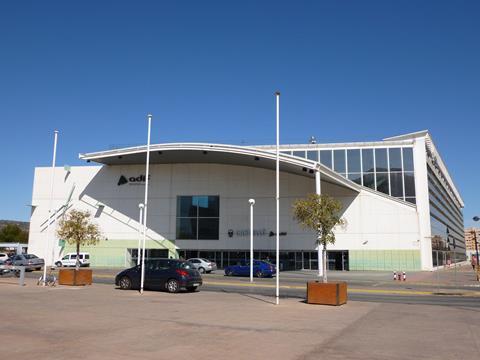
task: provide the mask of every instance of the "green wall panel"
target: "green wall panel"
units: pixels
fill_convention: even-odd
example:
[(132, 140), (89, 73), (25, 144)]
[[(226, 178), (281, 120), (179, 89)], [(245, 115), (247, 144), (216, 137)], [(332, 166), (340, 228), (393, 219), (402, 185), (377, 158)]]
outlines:
[(377, 270), (404, 271), (421, 270), (420, 265), (420, 251), (416, 250), (349, 250), (349, 260), (350, 270)]
[[(90, 265), (96, 267), (123, 267), (130, 266), (130, 259), (127, 249), (132, 248), (136, 249), (138, 246), (138, 240), (101, 240), (96, 246), (87, 246), (81, 247), (80, 251), (90, 253)], [(169, 257), (177, 258), (177, 254), (174, 243), (168, 240), (160, 241), (146, 239), (146, 249), (169, 249)], [(76, 251), (75, 246), (73, 245), (66, 244), (62, 254)]]

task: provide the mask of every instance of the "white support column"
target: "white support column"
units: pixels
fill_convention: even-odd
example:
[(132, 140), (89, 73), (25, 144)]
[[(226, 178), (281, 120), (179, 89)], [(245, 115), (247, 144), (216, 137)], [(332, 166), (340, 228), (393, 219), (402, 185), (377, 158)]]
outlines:
[(413, 150), (414, 166), (415, 188), (417, 212), (419, 227), (419, 238), (421, 257), (421, 270), (433, 270), (432, 255), (431, 233), (430, 214), (429, 192), (428, 189), (428, 169), (425, 136), (416, 138)]
[[(318, 265), (318, 277), (322, 277), (323, 275), (323, 270), (322, 253), (322, 249), (319, 243), (317, 241), (317, 245)], [(315, 179), (316, 193), (317, 195), (321, 195), (321, 180), (320, 171), (316, 169), (315, 174)], [(318, 238), (318, 233), (317, 236)]]

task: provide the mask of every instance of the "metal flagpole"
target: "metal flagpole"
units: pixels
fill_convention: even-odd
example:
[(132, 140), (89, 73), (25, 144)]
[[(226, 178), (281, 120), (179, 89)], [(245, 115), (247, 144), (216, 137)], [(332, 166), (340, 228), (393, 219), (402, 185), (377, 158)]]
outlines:
[[(52, 207), (53, 202), (54, 180), (55, 170), (56, 158), (56, 154), (58, 134), (58, 130), (54, 130), (54, 142), (53, 155), (52, 164), (51, 187), (49, 203), (48, 219), (47, 224), (46, 235), (47, 239), (45, 243), (45, 254), (48, 255), (49, 251), (49, 245), (50, 241), (49, 236), (49, 231), (51, 219)], [(45, 259), (43, 273), (43, 286), (47, 285), (46, 284), (46, 280), (47, 256), (45, 256)], [(54, 248), (54, 244), (52, 242), (52, 249)], [(55, 261), (52, 257), (52, 263)]]
[(279, 271), (280, 267), (279, 244), (279, 125), (280, 117), (279, 113), (280, 99), (280, 92), (275, 92), (276, 98), (276, 305), (280, 304), (279, 303)]
[(141, 272), (141, 276), (140, 293), (143, 294), (143, 290), (145, 273), (145, 258), (146, 228), (148, 205), (148, 195), (149, 173), (149, 168), (150, 146), (150, 140), (151, 128), (152, 114), (147, 114), (148, 122), (148, 131), (147, 146), (146, 163), (145, 196), (144, 202), (143, 225), (143, 242), (142, 247)]
[(138, 240), (137, 259), (137, 266), (140, 265), (141, 257), (141, 253), (140, 255), (141, 249), (142, 241), (142, 237), (143, 217), (143, 212), (144, 206), (141, 202), (139, 205), (139, 236)]

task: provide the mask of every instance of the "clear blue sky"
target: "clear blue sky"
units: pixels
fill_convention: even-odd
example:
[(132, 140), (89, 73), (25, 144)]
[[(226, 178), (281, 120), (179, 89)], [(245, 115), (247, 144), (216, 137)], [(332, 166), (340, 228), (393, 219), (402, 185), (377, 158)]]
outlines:
[(303, 143), (313, 134), (322, 142), (376, 140), (390, 136), (425, 129), (429, 129), (466, 203), (465, 223), (470, 226), (472, 216), (480, 213), (479, 175), (480, 99), (480, 1), (474, 1), (163, 1), (118, 1), (4, 1), (0, 3), (0, 122), (1, 126), (0, 219), (28, 220), (34, 167), (50, 165), (54, 129), (60, 130), (57, 164), (79, 165), (78, 153), (107, 149), (112, 146), (144, 143), (146, 136), (146, 113), (154, 113), (153, 142), (204, 141), (253, 144), (274, 142), (274, 90), (282, 91), (282, 143)]

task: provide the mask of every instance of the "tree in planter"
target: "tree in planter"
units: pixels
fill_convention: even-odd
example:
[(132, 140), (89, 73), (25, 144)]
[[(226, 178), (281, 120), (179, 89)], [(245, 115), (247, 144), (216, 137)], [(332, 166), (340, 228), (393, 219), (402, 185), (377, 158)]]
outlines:
[(65, 217), (60, 220), (57, 232), (58, 237), (65, 240), (72, 245), (76, 245), (76, 251), (77, 255), (76, 260), (76, 270), (78, 270), (80, 266), (79, 256), (80, 250), (80, 246), (95, 245), (101, 240), (102, 236), (100, 231), (98, 225), (90, 221), (90, 214), (88, 211), (71, 210)]
[(329, 196), (325, 195), (310, 194), (304, 199), (299, 199), (294, 202), (293, 209), (294, 217), (302, 227), (317, 232), (317, 238), (316, 242), (319, 247), (322, 246), (323, 272), (323, 283), (327, 282), (326, 254), (327, 244), (335, 244), (335, 234), (333, 230), (337, 226), (346, 226), (346, 220), (341, 217), (342, 204), (337, 200)]

